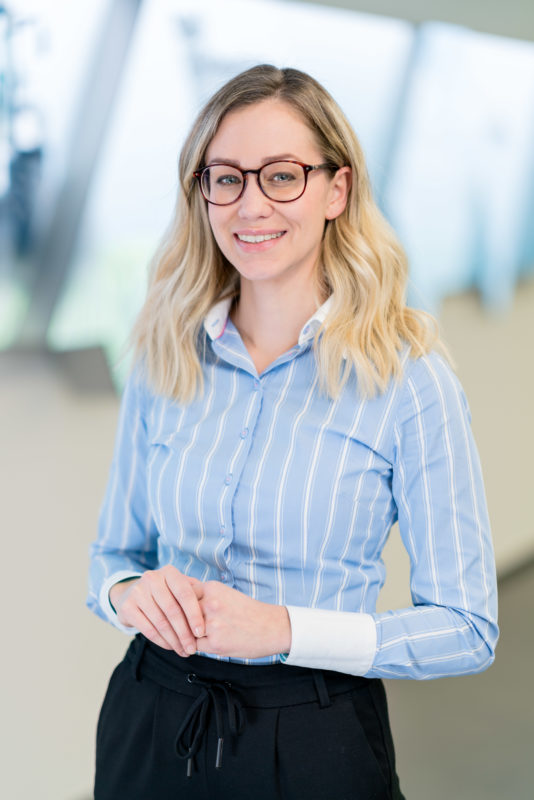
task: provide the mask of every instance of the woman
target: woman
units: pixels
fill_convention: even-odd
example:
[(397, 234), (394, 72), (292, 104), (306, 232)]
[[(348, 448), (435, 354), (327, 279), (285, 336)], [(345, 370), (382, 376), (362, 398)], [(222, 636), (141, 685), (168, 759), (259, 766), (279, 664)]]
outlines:
[[(362, 152), (349, 124), (329, 94), (307, 74), (263, 65), (242, 73), (221, 88), (202, 110), (181, 152), (181, 190), (175, 219), (155, 259), (148, 295), (135, 329), (136, 367), (124, 393), (114, 460), (92, 557), (90, 608), (136, 638), (112, 678), (99, 719), (95, 800), (107, 798), (401, 798), (381, 677), (424, 679), (479, 671), (492, 664), (497, 636), (495, 573), (480, 469), (462, 389), (441, 355), (432, 319), (405, 306), (406, 265), (401, 249), (372, 200)], [(380, 554), (396, 519), (411, 560), (412, 607), (376, 614), (374, 605), (385, 574)]]

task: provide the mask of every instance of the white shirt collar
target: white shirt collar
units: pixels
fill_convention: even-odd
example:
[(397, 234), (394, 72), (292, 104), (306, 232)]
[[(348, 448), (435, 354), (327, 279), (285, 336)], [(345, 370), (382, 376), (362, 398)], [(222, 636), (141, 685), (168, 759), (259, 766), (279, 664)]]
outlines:
[(224, 332), (227, 322), (229, 313), (233, 298), (229, 297), (218, 302), (210, 309), (204, 320), (204, 327), (208, 335), (212, 340), (220, 338)]
[[(208, 335), (212, 340), (220, 338), (225, 330), (232, 301), (231, 297), (216, 303), (209, 311), (204, 320), (204, 327)], [(329, 297), (305, 323), (300, 332), (298, 340), (299, 346), (302, 346), (315, 336), (316, 331), (325, 319), (332, 303), (332, 297)]]

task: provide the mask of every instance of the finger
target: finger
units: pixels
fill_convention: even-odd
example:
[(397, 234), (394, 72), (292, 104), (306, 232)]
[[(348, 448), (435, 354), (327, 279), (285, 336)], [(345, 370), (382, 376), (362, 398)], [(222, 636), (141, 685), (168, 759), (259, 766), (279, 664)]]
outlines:
[(149, 617), (162, 636), (167, 640), (178, 646), (183, 653), (189, 655), (193, 654), (197, 651), (196, 638), (191, 631), (181, 607), (165, 582), (154, 586), (152, 596), (155, 607), (151, 607)]
[(174, 649), (158, 632), (157, 630), (140, 609), (137, 609), (135, 613), (131, 615), (127, 624), (131, 625), (136, 628), (148, 639), (163, 649), (170, 650)]
[[(153, 594), (158, 582), (151, 579), (151, 586), (146, 580), (143, 586), (139, 584), (135, 591), (131, 592), (124, 602), (121, 609), (122, 614), (128, 621), (127, 623), (135, 626), (152, 641), (156, 641), (154, 636), (165, 643), (165, 649), (175, 650), (180, 656), (184, 657), (188, 654), (183, 644), (177, 636), (172, 625), (154, 598)], [(167, 595), (172, 597), (167, 590)]]
[(168, 587), (183, 613), (185, 621), (189, 629), (190, 638), (195, 640), (205, 635), (205, 623), (203, 614), (197, 596), (198, 586), (187, 578), (177, 571), (165, 574), (165, 580)]
[(205, 584), (201, 581), (197, 579), (187, 575), (187, 579), (190, 584), (193, 591), (197, 599), (197, 600), (201, 600), (204, 595), (204, 588)]

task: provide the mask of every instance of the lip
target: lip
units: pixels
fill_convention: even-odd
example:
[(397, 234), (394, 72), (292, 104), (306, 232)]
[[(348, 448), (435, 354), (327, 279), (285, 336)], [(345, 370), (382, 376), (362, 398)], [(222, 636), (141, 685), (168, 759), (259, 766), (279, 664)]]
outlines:
[[(241, 251), (251, 253), (257, 253), (272, 249), (284, 238), (286, 231), (278, 229), (263, 229), (259, 230), (247, 229), (243, 229), (233, 233), (234, 242)], [(264, 236), (274, 234), (282, 234), (275, 238), (260, 242), (246, 242), (239, 239), (239, 235), (244, 236)]]
[(234, 231), (234, 235), (245, 235), (249, 236), (266, 235), (276, 234), (281, 233), (285, 233), (285, 229), (241, 229)]

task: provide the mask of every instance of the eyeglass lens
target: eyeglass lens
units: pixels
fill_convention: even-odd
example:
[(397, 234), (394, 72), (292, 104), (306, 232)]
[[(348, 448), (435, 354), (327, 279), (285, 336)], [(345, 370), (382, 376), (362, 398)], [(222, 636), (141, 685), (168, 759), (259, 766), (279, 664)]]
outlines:
[[(261, 168), (258, 176), (261, 187), (266, 196), (275, 201), (289, 201), (297, 198), (303, 193), (306, 181), (306, 174), (302, 165), (281, 161), (266, 165)], [(244, 179), (243, 174), (232, 165), (212, 165), (202, 173), (202, 191), (204, 195), (210, 202), (221, 205), (233, 203), (242, 191)]]

